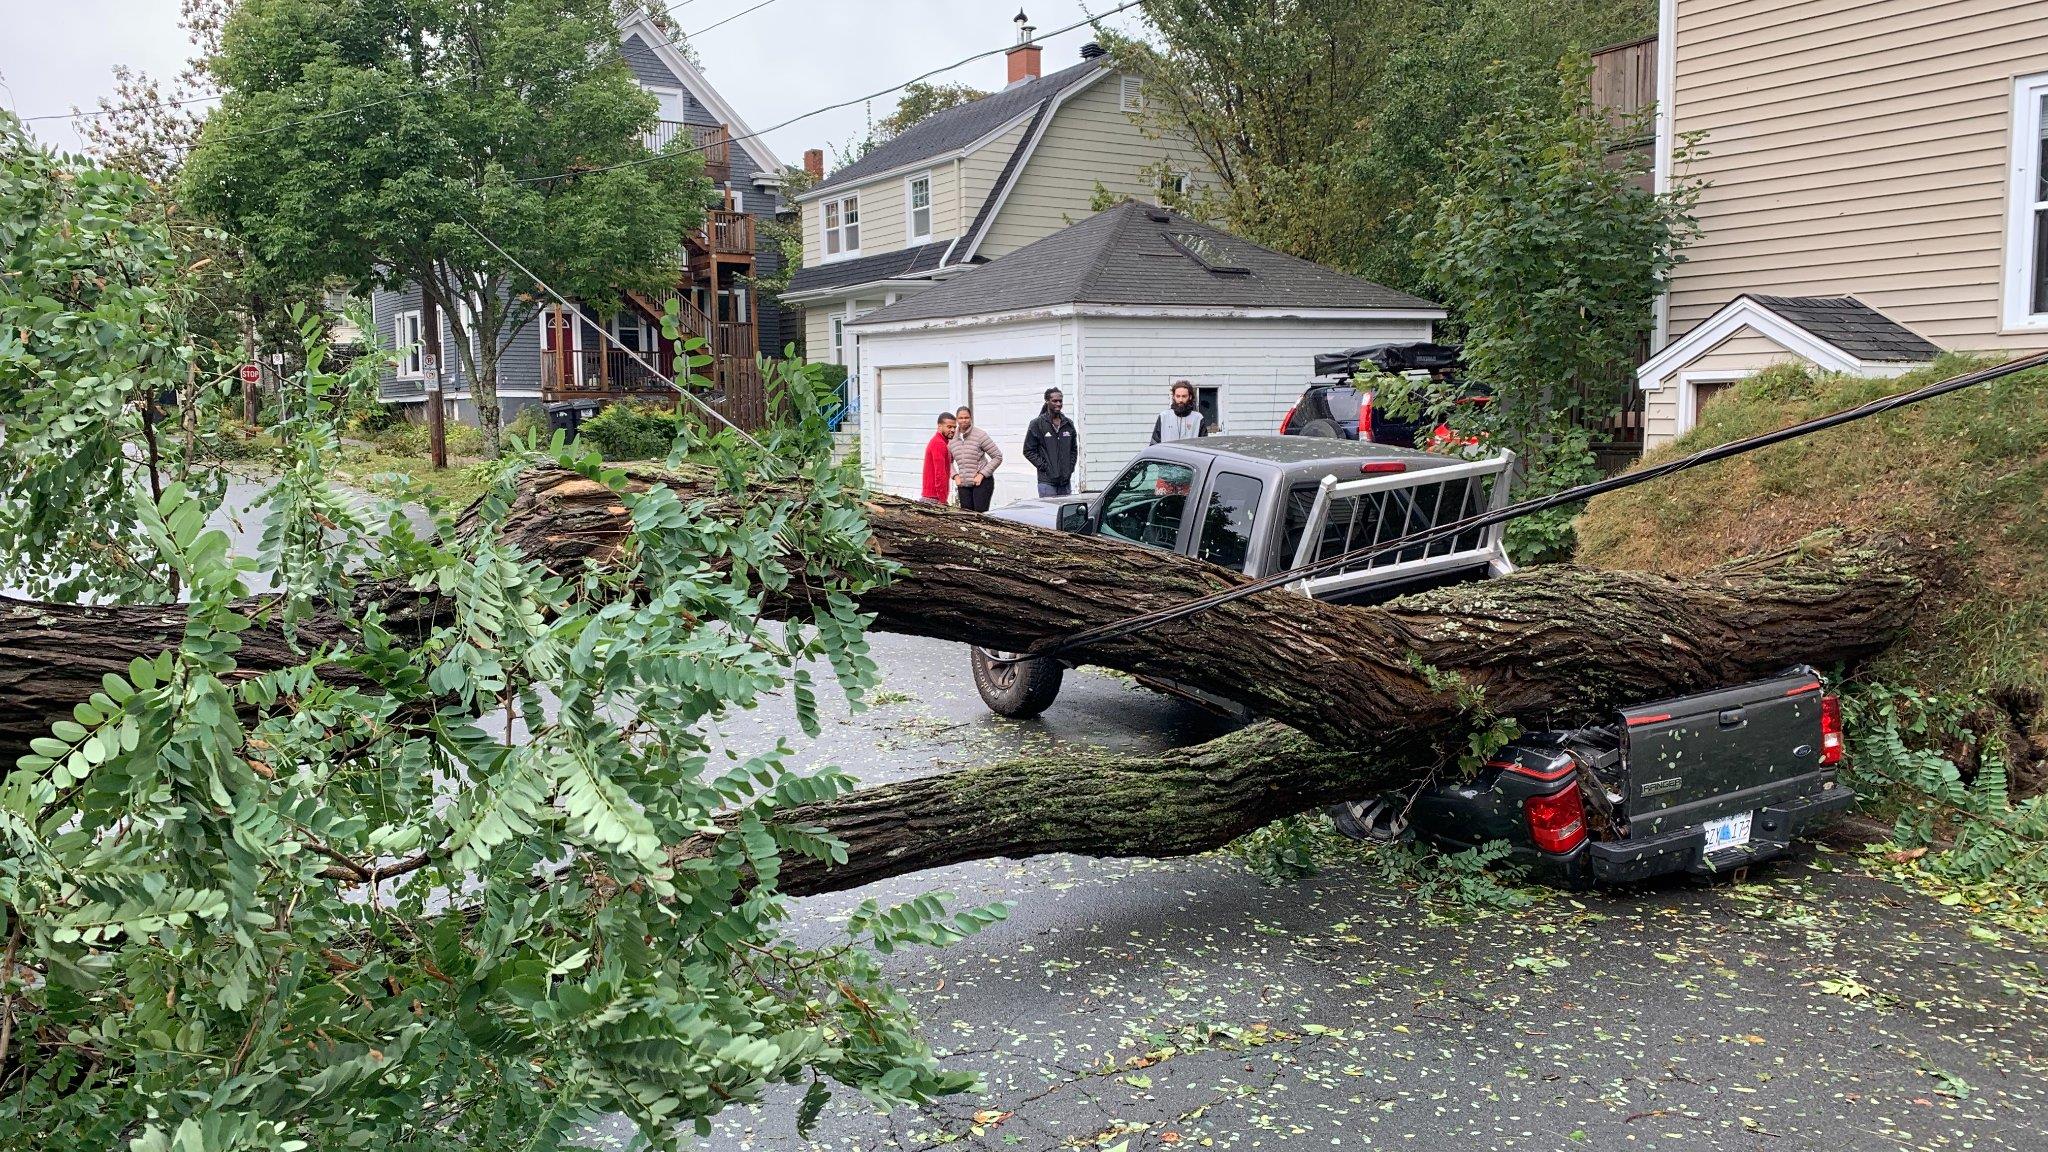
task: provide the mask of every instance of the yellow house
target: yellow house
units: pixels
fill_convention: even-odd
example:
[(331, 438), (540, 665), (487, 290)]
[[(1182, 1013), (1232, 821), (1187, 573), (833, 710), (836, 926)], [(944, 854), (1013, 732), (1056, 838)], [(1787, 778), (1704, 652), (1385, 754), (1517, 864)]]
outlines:
[[(1653, 355), (1637, 371), (1644, 397), (1645, 447), (1654, 447), (1688, 431), (1711, 393), (1769, 364), (1790, 360), (1869, 375), (1897, 374), (1945, 350), (2017, 351), (2048, 348), (2048, 4), (2027, 0), (1660, 0), (1656, 179), (1661, 190), (1678, 174), (1705, 181), (1700, 236), (1659, 305)], [(1672, 172), (1677, 144), (1696, 133), (1706, 154), (1681, 174)]]
[(1058, 231), (1092, 213), (1099, 186), (1115, 196), (1156, 201), (1165, 187), (1192, 188), (1214, 180), (1208, 165), (1191, 143), (1147, 126), (1141, 81), (1116, 71), (1101, 48), (1090, 42), (1072, 66), (1042, 74), (1041, 50), (1020, 12), (1019, 42), (1006, 53), (1008, 86), (986, 97), (936, 114), (827, 176), (819, 152), (805, 156), (820, 181), (798, 197), (804, 242), (803, 263), (780, 298), (786, 306), (802, 308), (808, 359), (856, 366), (857, 350), (845, 326), (863, 314)]

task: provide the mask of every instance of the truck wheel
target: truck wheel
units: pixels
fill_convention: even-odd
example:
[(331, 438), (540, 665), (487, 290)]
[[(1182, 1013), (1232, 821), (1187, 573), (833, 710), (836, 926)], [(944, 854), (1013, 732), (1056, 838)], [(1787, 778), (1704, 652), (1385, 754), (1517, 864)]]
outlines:
[(1296, 434), (1302, 436), (1328, 438), (1341, 438), (1343, 434), (1339, 426), (1334, 420), (1326, 419), (1318, 419), (1310, 422), (1301, 427)]
[(1029, 657), (975, 646), (971, 656), (974, 683), (981, 697), (990, 710), (1005, 717), (1023, 719), (1037, 716), (1053, 703), (1061, 689), (1064, 667), (1057, 659)]
[(1405, 839), (1408, 826), (1405, 816), (1384, 800), (1343, 802), (1329, 807), (1326, 812), (1338, 833), (1355, 840), (1381, 842), (1393, 842)]

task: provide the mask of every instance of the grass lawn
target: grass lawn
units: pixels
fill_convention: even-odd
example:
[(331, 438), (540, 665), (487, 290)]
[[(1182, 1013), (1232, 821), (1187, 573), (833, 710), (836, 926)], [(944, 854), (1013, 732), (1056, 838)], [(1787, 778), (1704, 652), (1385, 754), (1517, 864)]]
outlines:
[(455, 509), (461, 509), (479, 497), (488, 485), (481, 459), (450, 456), (448, 469), (436, 471), (425, 455), (398, 454), (358, 444), (347, 444), (337, 472), (338, 477), (357, 487), (386, 494), (393, 492), (392, 477), (402, 476), (437, 493)]
[[(1938, 691), (1982, 692), (2008, 698), (2048, 722), (2048, 370), (2037, 370), (1597, 499), (1579, 520), (1579, 561), (1599, 566), (1683, 573), (1832, 527), (1884, 533), (1941, 549), (1946, 558), (1930, 603), (1910, 636), (1876, 663), (1875, 676)], [(1743, 382), (1705, 406), (1698, 426), (1675, 444), (1647, 455), (1645, 464), (1758, 433), (1944, 378), (1993, 361), (1952, 356), (1890, 381), (1827, 376), (1783, 365)]]

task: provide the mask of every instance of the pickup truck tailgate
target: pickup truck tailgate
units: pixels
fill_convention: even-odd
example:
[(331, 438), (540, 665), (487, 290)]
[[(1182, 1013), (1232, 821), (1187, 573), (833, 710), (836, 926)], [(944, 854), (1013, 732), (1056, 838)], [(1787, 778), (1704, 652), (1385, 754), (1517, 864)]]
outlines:
[(1822, 695), (1819, 677), (1805, 668), (1783, 676), (1730, 689), (1641, 705), (1624, 711), (1627, 814), (1633, 839), (1761, 808), (1784, 795), (1813, 785), (1812, 777), (1821, 771)]

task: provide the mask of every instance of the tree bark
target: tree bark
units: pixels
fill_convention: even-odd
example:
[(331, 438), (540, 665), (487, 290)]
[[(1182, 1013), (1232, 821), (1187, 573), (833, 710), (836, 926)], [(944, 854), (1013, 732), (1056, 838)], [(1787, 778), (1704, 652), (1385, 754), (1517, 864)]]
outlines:
[[(1923, 552), (1884, 541), (1815, 539), (1790, 550), (1748, 558), (1687, 578), (1554, 566), (1405, 597), (1382, 607), (1334, 606), (1281, 589), (1258, 593), (1208, 612), (1077, 653), (1075, 660), (1178, 683), (1240, 704), (1332, 745), (1353, 747), (1418, 733), (1427, 738), (1463, 721), (1472, 701), (1445, 685), (1447, 674), (1482, 692), (1489, 712), (1542, 723), (1575, 721), (1624, 701), (1643, 701), (1774, 673), (1799, 660), (1825, 665), (1877, 652), (1903, 629), (1922, 586)], [(921, 501), (878, 495), (866, 506), (878, 552), (904, 568), (898, 580), (861, 598), (879, 629), (1019, 651), (1245, 582), (1244, 576), (1193, 559), (1092, 537), (1053, 533)], [(608, 489), (564, 471), (539, 472), (524, 484), (505, 527), (510, 542), (562, 569), (589, 559), (607, 563), (625, 538), (625, 513)], [(721, 502), (705, 475), (646, 469), (633, 472), (634, 483), (667, 483), (717, 516)]]
[[(1478, 709), (1535, 727), (1579, 720), (1604, 709), (1773, 673), (1796, 661), (1827, 665), (1875, 652), (1906, 627), (1922, 586), (1919, 551), (1901, 545), (1824, 539), (1681, 578), (1557, 567), (1405, 597), (1382, 607), (1330, 606), (1283, 590), (1256, 593), (1211, 612), (1075, 654), (1079, 660), (1184, 684), (1242, 704), (1269, 721), (1200, 747), (1137, 758), (1086, 751), (1015, 761), (870, 789), (787, 815), (792, 822), (819, 825), (848, 843), (849, 863), (835, 868), (791, 857), (780, 882), (793, 893), (831, 890), (963, 860), (1056, 853), (1162, 856), (1206, 851), (1281, 816), (1395, 787), (1453, 759)], [(1190, 559), (1086, 537), (1061, 535), (933, 505), (876, 495), (867, 506), (877, 551), (905, 569), (894, 582), (863, 597), (877, 628), (1017, 651), (1236, 584), (1244, 577)], [(0, 599), (0, 742), (16, 750), (98, 687), (100, 675), (177, 643), (185, 620), (176, 607), (70, 607)], [(527, 477), (504, 530), (509, 540), (557, 569), (614, 561), (626, 535), (625, 510), (610, 490), (564, 471), (540, 470)], [(301, 660), (274, 625), (261, 620), (242, 635), (241, 668), (251, 675)], [(641, 470), (634, 483), (668, 483), (716, 516), (724, 499), (705, 475)], [(446, 606), (393, 590), (387, 602), (396, 616), (430, 624)], [(343, 634), (329, 618), (301, 627), (310, 642)], [(804, 608), (800, 599), (769, 605), (777, 615)]]

